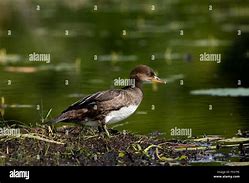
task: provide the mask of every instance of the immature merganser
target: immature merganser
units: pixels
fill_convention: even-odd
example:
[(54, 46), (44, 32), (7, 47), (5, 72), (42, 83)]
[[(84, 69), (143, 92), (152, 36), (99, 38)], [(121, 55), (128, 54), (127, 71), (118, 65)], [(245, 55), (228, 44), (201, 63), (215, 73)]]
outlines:
[(142, 86), (143, 81), (148, 81), (160, 83), (167, 83), (156, 76), (155, 72), (149, 67), (145, 65), (138, 65), (130, 74), (130, 79), (133, 79), (135, 81), (135, 85), (127, 86), (121, 89), (114, 89), (98, 92), (94, 94), (88, 96), (75, 103), (70, 106), (65, 110), (57, 117), (51, 121), (52, 123), (63, 122), (74, 122), (79, 123), (85, 125), (93, 126), (97, 126), (101, 129), (105, 130), (108, 137), (109, 133), (106, 127), (106, 124), (111, 124), (125, 119), (135, 112), (141, 101), (143, 97)]

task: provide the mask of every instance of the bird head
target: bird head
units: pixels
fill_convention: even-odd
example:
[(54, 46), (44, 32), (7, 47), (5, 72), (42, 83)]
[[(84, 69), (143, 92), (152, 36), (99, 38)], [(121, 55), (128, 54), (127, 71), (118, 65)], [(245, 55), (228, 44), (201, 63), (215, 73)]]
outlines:
[(145, 65), (139, 65), (133, 69), (130, 74), (130, 78), (135, 79), (137, 81), (145, 81), (150, 82), (161, 83), (166, 84), (166, 81), (161, 80), (156, 74), (153, 69)]

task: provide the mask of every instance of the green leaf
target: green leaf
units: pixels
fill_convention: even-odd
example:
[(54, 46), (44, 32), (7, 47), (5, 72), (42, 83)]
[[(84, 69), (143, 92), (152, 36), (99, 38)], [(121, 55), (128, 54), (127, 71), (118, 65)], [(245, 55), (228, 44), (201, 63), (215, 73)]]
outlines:
[(121, 152), (123, 151), (119, 152), (119, 153), (118, 157), (123, 158), (125, 156), (125, 152)]
[(183, 155), (181, 156), (176, 159), (180, 161), (183, 160), (187, 160), (189, 158), (187, 156)]

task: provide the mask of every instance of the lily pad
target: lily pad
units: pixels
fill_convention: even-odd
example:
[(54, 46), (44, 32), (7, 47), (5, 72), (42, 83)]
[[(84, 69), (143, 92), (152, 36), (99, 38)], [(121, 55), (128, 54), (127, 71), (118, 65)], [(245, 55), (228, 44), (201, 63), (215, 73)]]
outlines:
[(225, 165), (230, 166), (249, 166), (249, 162), (228, 162), (230, 163), (226, 163)]
[(249, 141), (249, 138), (237, 137), (233, 137), (231, 138), (219, 140), (219, 142), (225, 142), (236, 143)]
[(245, 88), (239, 87), (241, 88), (223, 88), (209, 89), (193, 90), (190, 92), (190, 94), (195, 95), (202, 95), (219, 96), (225, 96), (236, 97), (245, 96), (249, 96), (249, 88)]

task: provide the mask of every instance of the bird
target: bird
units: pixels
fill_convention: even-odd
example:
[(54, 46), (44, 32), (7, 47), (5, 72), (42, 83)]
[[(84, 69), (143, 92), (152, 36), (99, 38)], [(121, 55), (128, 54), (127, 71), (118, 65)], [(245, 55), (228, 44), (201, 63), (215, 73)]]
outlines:
[(53, 124), (60, 122), (72, 122), (80, 124), (84, 126), (97, 126), (100, 132), (104, 130), (106, 134), (109, 138), (110, 136), (106, 125), (112, 124), (123, 120), (127, 118), (133, 114), (136, 110), (140, 104), (143, 98), (143, 92), (142, 88), (143, 82), (151, 82), (162, 83), (166, 84), (166, 81), (161, 80), (156, 74), (153, 69), (146, 65), (138, 65), (131, 71), (130, 76), (131, 81), (135, 81), (135, 84), (126, 86), (120, 89), (113, 89), (102, 91), (97, 92), (93, 94), (87, 96), (76, 102), (71, 105), (66, 109), (58, 116), (50, 121)]

